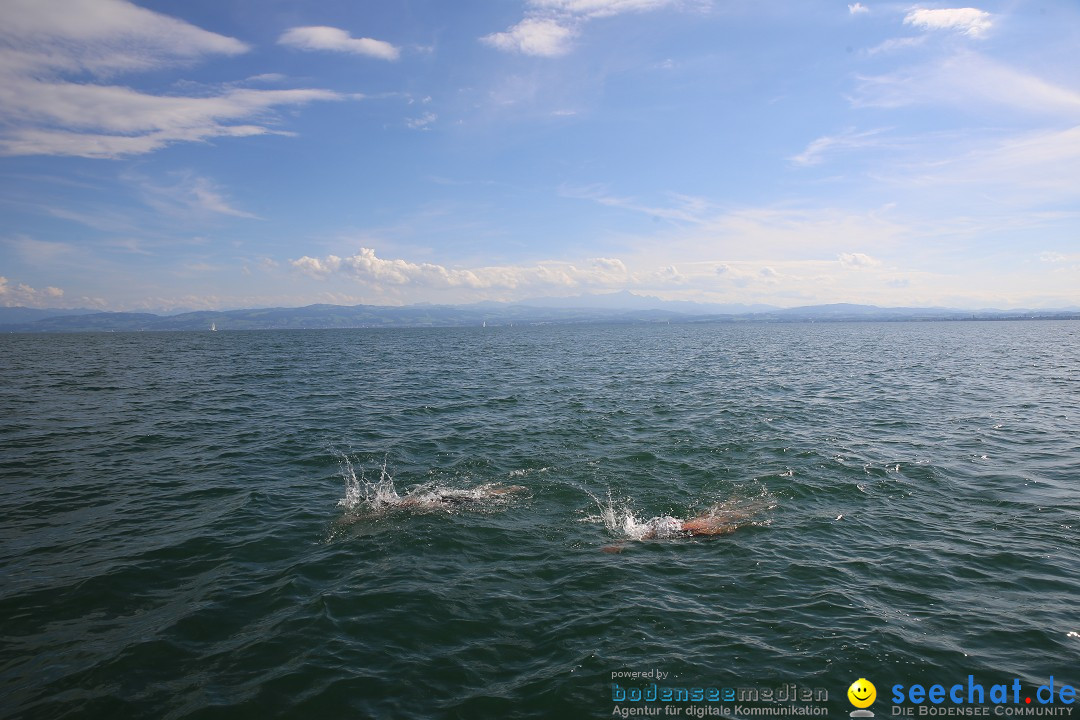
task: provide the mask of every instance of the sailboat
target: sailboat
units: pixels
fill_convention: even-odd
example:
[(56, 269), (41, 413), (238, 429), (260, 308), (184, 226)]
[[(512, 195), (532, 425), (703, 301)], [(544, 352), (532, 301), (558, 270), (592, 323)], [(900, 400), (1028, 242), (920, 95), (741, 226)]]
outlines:
[(210, 327), (210, 331), (215, 332), (217, 331), (216, 324), (217, 323), (212, 322)]

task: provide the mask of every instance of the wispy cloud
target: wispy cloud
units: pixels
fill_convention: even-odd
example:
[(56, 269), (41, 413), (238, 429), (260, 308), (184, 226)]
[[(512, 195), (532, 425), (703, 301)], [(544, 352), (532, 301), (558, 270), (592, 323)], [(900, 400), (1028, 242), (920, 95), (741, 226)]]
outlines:
[(1076, 261), (1080, 261), (1080, 253), (1072, 253), (1071, 255), (1067, 255), (1053, 251), (1048, 251), (1039, 254), (1039, 259), (1044, 262), (1056, 264)]
[(278, 40), (279, 44), (307, 51), (328, 51), (362, 55), (390, 61), (394, 61), (400, 59), (400, 49), (389, 42), (365, 37), (353, 38), (349, 32), (338, 28), (326, 26), (302, 26), (292, 28), (283, 33)]
[(869, 13), (869, 8), (861, 4), (861, 2), (857, 2), (849, 5), (848, 4), (849, 14), (853, 15)]
[(0, 135), (0, 152), (9, 155), (70, 155), (91, 158), (108, 158), (147, 153), (177, 142), (203, 141), (219, 137), (244, 137), (281, 132), (262, 124), (243, 122), (277, 106), (305, 104), (317, 100), (337, 100), (339, 95), (325, 90), (233, 90), (214, 97), (185, 97), (152, 95), (124, 87), (19, 78), (0, 86), (0, 114), (8, 120), (9, 127)]
[(974, 8), (928, 9), (922, 8), (917, 8), (910, 11), (904, 19), (904, 23), (917, 27), (929, 30), (953, 30), (971, 37), (979, 37), (986, 33), (993, 25), (990, 13)]
[(593, 201), (604, 206), (618, 208), (658, 218), (692, 224), (697, 224), (705, 221), (713, 210), (712, 204), (704, 198), (668, 192), (667, 197), (671, 202), (667, 205), (659, 205), (646, 203), (634, 198), (614, 195), (604, 183), (585, 186), (562, 186), (559, 190), (559, 196)]
[[(1075, 203), (1080, 201), (1080, 125), (1064, 130), (1047, 130), (1024, 133), (985, 141), (963, 152), (927, 159), (923, 164), (910, 166), (892, 178), (893, 182), (903, 182), (921, 189), (938, 188), (935, 192), (939, 193), (946, 188), (967, 192), (977, 188), (983, 197), (991, 197), (998, 209), (1013, 208), (1012, 219), (1027, 226), (1061, 219), (1037, 215), (1018, 215), (1015, 208), (1037, 208), (1063, 202)], [(1005, 220), (994, 218), (993, 223), (1001, 225)]]
[(920, 46), (925, 44), (927, 38), (926, 34), (917, 36), (911, 37), (888, 38), (877, 45), (866, 50), (865, 53), (870, 56), (904, 50)]
[(815, 165), (821, 163), (827, 153), (859, 149), (878, 146), (882, 143), (881, 135), (884, 131), (880, 129), (858, 132), (849, 129), (837, 135), (819, 137), (811, 142), (803, 152), (791, 158), (792, 162), (797, 165), (806, 166)]
[(3, 244), (9, 247), (26, 263), (33, 266), (45, 267), (50, 266), (62, 261), (71, 260), (81, 254), (75, 246), (66, 242), (49, 241), (39, 240), (30, 236), (21, 234), (2, 239)]
[(248, 51), (246, 44), (121, 0), (18, 0), (6, 3), (4, 22), (0, 27), (0, 153), (8, 155), (71, 155), (92, 158), (109, 158), (147, 153), (177, 142), (203, 141), (219, 137), (241, 137), (272, 133), (265, 116), (271, 108), (339, 98), (335, 93), (322, 90), (259, 90), (231, 89), (215, 95), (193, 97), (155, 95), (119, 85), (64, 78), (88, 74), (102, 79), (116, 74), (186, 64), (214, 54), (234, 55)]
[(188, 219), (207, 218), (220, 215), (251, 219), (259, 219), (257, 215), (234, 207), (231, 201), (227, 198), (225, 190), (211, 179), (188, 172), (174, 174), (176, 181), (166, 185), (150, 182), (144, 179), (132, 177), (128, 180), (138, 186), (146, 204), (163, 214), (172, 217), (184, 217)]
[(1031, 74), (1020, 71), (973, 52), (960, 52), (940, 61), (903, 69), (886, 75), (862, 77), (852, 101), (856, 107), (896, 107), (924, 103), (951, 105), (979, 111), (987, 106), (1006, 107), (1020, 114), (1064, 117), (1080, 119), (1080, 92), (1071, 88), (1055, 85)]

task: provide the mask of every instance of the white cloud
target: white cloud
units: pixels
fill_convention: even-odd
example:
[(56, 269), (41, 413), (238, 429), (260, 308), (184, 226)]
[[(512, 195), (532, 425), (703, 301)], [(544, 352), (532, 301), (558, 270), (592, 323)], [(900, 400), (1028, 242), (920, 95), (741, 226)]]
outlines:
[(276, 132), (268, 126), (266, 113), (274, 107), (338, 98), (337, 94), (321, 90), (257, 90), (233, 88), (219, 94), (194, 97), (153, 95), (120, 85), (68, 80), (64, 76), (88, 73), (101, 77), (124, 72), (141, 71), (191, 62), (213, 54), (237, 54), (248, 50), (240, 41), (200, 29), (185, 22), (118, 0), (11, 0), (5, 4), (4, 24), (0, 25), (0, 154), (15, 155), (45, 154), (105, 158), (147, 153), (176, 142), (203, 141), (218, 137), (241, 137)]
[(420, 129), (425, 130), (430, 129), (428, 126), (435, 122), (438, 118), (437, 114), (428, 112), (419, 117), (405, 119), (406, 126), (411, 129)]
[(479, 38), (482, 42), (504, 51), (542, 57), (558, 57), (571, 52), (573, 39), (579, 35), (582, 26), (589, 20), (613, 16), (628, 12), (647, 12), (669, 6), (682, 4), (681, 0), (529, 0), (530, 11), (524, 19), (504, 32), (493, 33)]
[(193, 61), (210, 54), (234, 55), (246, 52), (249, 46), (239, 40), (204, 30), (188, 23), (121, 0), (5, 0), (0, 34), (5, 46), (0, 52), (0, 72), (18, 74), (42, 71), (85, 72), (100, 75), (151, 69), (174, 64), (179, 61)]
[(306, 256), (290, 261), (291, 265), (302, 272), (314, 276), (324, 276), (337, 271), (341, 266), (341, 258), (334, 255), (330, 255), (320, 261), (320, 259)]
[(881, 265), (881, 261), (863, 253), (842, 253), (837, 257), (842, 266), (849, 269), (862, 269), (874, 267)]
[(614, 287), (625, 283), (630, 276), (621, 260), (613, 258), (597, 258), (591, 261), (590, 267), (580, 267), (564, 262), (544, 262), (529, 266), (491, 266), (472, 268), (451, 268), (431, 263), (416, 263), (401, 259), (385, 259), (378, 257), (372, 249), (362, 248), (356, 255), (343, 258), (333, 255), (322, 258), (305, 256), (289, 262), (294, 268), (310, 276), (325, 277), (340, 273), (378, 289), (391, 289), (396, 286), (430, 290), (501, 291), (533, 289), (562, 289), (586, 287)]
[(388, 42), (369, 38), (353, 38), (347, 31), (337, 28), (325, 26), (304, 26), (291, 28), (281, 35), (278, 43), (301, 50), (341, 52), (362, 55), (392, 61), (399, 59), (400, 49)]
[(256, 117), (275, 106), (304, 104), (316, 100), (339, 99), (337, 94), (322, 90), (232, 90), (217, 96), (203, 97), (157, 96), (118, 86), (42, 81), (21, 78), (17, 81), (0, 84), (0, 116), (7, 120), (10, 127), (0, 134), (0, 152), (9, 155), (71, 155), (92, 158), (113, 158), (125, 155), (143, 154), (180, 141), (203, 141), (217, 137), (242, 137), (278, 132), (262, 124), (232, 123)]
[(626, 12), (639, 12), (648, 11), (675, 4), (676, 0), (530, 0), (529, 4), (535, 8), (588, 17), (607, 17)]
[(59, 288), (50, 286), (42, 289), (37, 289), (22, 283), (11, 285), (6, 277), (0, 276), (0, 305), (8, 307), (18, 306), (33, 307), (44, 307), (55, 306), (64, 297), (64, 291)]
[(501, 50), (542, 57), (555, 57), (564, 55), (570, 51), (571, 47), (570, 43), (577, 33), (573, 28), (565, 26), (554, 19), (533, 17), (524, 19), (504, 32), (493, 33), (481, 38), (483, 42)]
[(597, 258), (593, 260), (593, 266), (601, 270), (605, 271), (625, 274), (628, 271), (625, 265), (620, 259), (614, 258)]
[(861, 4), (861, 2), (856, 2), (856, 3), (848, 5), (849, 13), (852, 15), (860, 14), (869, 13), (869, 8)]
[(904, 23), (928, 30), (954, 30), (971, 37), (981, 37), (993, 24), (990, 13), (974, 8), (929, 9), (917, 8), (910, 11), (904, 19)]

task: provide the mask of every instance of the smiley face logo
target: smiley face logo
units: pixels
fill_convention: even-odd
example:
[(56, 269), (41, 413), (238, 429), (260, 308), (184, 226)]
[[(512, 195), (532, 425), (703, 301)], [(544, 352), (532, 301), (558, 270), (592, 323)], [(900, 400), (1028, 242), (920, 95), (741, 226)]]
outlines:
[(872, 683), (864, 678), (858, 678), (849, 688), (847, 694), (850, 702), (857, 708), (863, 709), (872, 705), (876, 698), (876, 688)]

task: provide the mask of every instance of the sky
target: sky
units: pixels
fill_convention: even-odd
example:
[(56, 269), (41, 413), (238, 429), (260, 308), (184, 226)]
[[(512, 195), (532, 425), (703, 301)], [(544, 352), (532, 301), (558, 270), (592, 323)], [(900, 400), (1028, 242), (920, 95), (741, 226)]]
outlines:
[(313, 304), (471, 303), (626, 291), (673, 300), (794, 306), (836, 302), (967, 308), (1080, 307), (1080, 5), (1073, 0), (980, 0), (978, 6), (820, 0), (94, 0), (0, 0), (0, 305), (162, 312)]

